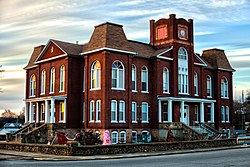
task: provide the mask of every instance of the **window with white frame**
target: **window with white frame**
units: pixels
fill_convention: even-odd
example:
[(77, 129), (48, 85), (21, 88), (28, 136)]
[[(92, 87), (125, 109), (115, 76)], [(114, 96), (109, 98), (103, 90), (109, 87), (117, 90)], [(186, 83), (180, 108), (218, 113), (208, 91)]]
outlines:
[(221, 122), (225, 122), (225, 107), (223, 105), (221, 108)]
[(89, 122), (94, 122), (94, 100), (90, 101), (90, 117)]
[(64, 102), (60, 102), (59, 111), (59, 121), (64, 121)]
[(126, 131), (120, 131), (120, 143), (126, 143)]
[(132, 131), (132, 142), (135, 143), (137, 142), (137, 131)]
[(165, 67), (163, 70), (163, 92), (165, 93), (169, 93), (169, 72), (168, 68)]
[(85, 120), (85, 102), (83, 102), (82, 107), (82, 122), (86, 121)]
[(195, 122), (199, 122), (199, 109), (198, 105), (195, 105), (195, 111), (194, 114), (195, 112), (194, 116), (195, 114), (194, 119)]
[(168, 103), (163, 103), (163, 122), (168, 122)]
[(133, 63), (132, 66), (132, 91), (136, 91), (137, 90), (136, 87), (137, 87), (136, 82), (136, 67)]
[(97, 100), (96, 103), (96, 122), (100, 122), (101, 120), (101, 100)]
[(224, 98), (228, 98), (228, 81), (226, 77), (223, 77), (221, 80), (221, 97)]
[(207, 97), (212, 97), (212, 81), (211, 76), (208, 75), (207, 78)]
[(113, 61), (112, 68), (112, 88), (115, 89), (125, 89), (125, 69), (123, 64), (121, 64), (123, 63), (119, 61), (115, 61), (114, 63)]
[(142, 102), (141, 111), (142, 109), (142, 123), (148, 123), (148, 103), (144, 102)]
[(112, 122), (115, 123), (117, 122), (117, 101), (116, 100), (112, 100), (111, 103), (111, 124)]
[(194, 74), (194, 95), (198, 95), (198, 75), (195, 71)]
[(113, 144), (117, 144), (118, 142), (118, 132), (116, 131), (112, 131), (111, 136), (111, 143)]
[(55, 67), (51, 68), (50, 73), (50, 93), (54, 93), (55, 87), (55, 68), (53, 68)]
[(63, 92), (65, 88), (65, 67), (63, 64), (60, 68), (60, 92)]
[(207, 108), (208, 112), (207, 110), (207, 121), (210, 122), (212, 121), (211, 108), (210, 104)]
[(141, 91), (144, 92), (148, 92), (148, 70), (146, 66), (144, 66), (142, 67), (141, 76), (141, 87), (142, 85)]
[(229, 117), (230, 119), (229, 112), (229, 108), (230, 107), (226, 106), (225, 115), (225, 122), (230, 122)]
[(184, 47), (180, 47), (178, 51), (178, 90), (179, 94), (188, 94), (188, 54), (185, 48)]
[(132, 102), (132, 123), (137, 123), (137, 103), (136, 102)]
[(125, 101), (120, 101), (119, 104), (119, 121), (120, 123), (124, 123), (125, 121)]
[(99, 61), (98, 60), (94, 62), (91, 67), (91, 89), (100, 89), (101, 87), (101, 65)]
[(40, 117), (40, 121), (44, 121), (45, 119), (45, 106), (43, 102), (40, 107), (40, 112), (41, 110)]
[(30, 81), (30, 96), (35, 96), (36, 92), (36, 78), (34, 74), (32, 76), (31, 74)]
[(82, 82), (83, 86), (83, 93), (85, 91), (85, 87), (86, 79), (86, 67), (84, 65), (83, 74), (83, 84)]
[(46, 71), (44, 70), (42, 70), (41, 77), (41, 94), (45, 94), (45, 90), (46, 80)]

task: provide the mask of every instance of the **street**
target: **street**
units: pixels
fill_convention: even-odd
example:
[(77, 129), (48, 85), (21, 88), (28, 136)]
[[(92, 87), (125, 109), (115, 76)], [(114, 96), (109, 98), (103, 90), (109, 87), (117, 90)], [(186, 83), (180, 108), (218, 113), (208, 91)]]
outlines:
[(0, 161), (0, 166), (7, 167), (23, 167), (21, 166), (30, 167), (48, 167), (57, 166), (64, 167), (68, 166), (75, 167), (85, 167), (83, 166), (89, 167), (93, 166), (94, 167), (111, 167), (109, 166), (118, 167), (164, 167), (168, 166), (173, 167), (216, 167), (216, 166), (223, 167), (229, 167), (227, 166), (234, 167), (250, 167), (250, 148), (243, 148), (241, 149), (233, 149), (216, 151), (204, 152), (189, 153), (158, 156), (154, 156), (134, 158), (115, 159), (99, 160), (75, 161), (45, 161), (25, 160), (21, 160), (15, 159), (11, 160), (4, 160)]

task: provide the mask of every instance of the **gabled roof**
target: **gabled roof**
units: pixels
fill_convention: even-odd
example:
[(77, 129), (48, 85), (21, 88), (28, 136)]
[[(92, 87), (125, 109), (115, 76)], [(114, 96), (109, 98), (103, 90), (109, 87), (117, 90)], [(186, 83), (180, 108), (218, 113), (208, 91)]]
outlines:
[(231, 66), (224, 52), (224, 50), (222, 50), (214, 48), (215, 49), (204, 50), (202, 56), (202, 58), (212, 66), (212, 68), (214, 68), (224, 70), (235, 71)]
[(64, 51), (66, 54), (71, 55), (77, 55), (77, 56), (81, 53), (83, 46), (84, 45), (80, 45), (73, 43), (66, 42), (52, 39), (50, 41), (52, 42)]

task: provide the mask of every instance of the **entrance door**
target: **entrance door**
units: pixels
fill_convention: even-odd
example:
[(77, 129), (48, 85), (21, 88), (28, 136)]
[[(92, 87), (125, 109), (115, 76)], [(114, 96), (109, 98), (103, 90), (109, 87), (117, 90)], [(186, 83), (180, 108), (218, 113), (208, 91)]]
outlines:
[(189, 106), (188, 105), (184, 105), (184, 117), (182, 120), (182, 115), (180, 110), (180, 122), (182, 122), (186, 124), (187, 125), (189, 125)]

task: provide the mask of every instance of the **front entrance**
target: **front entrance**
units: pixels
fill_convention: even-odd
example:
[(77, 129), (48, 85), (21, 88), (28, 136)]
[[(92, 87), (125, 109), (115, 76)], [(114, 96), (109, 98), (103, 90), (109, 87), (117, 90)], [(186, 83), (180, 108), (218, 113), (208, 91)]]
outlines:
[(182, 122), (189, 126), (189, 106), (188, 105), (184, 105), (184, 117), (182, 120), (182, 115), (180, 110), (180, 122)]

